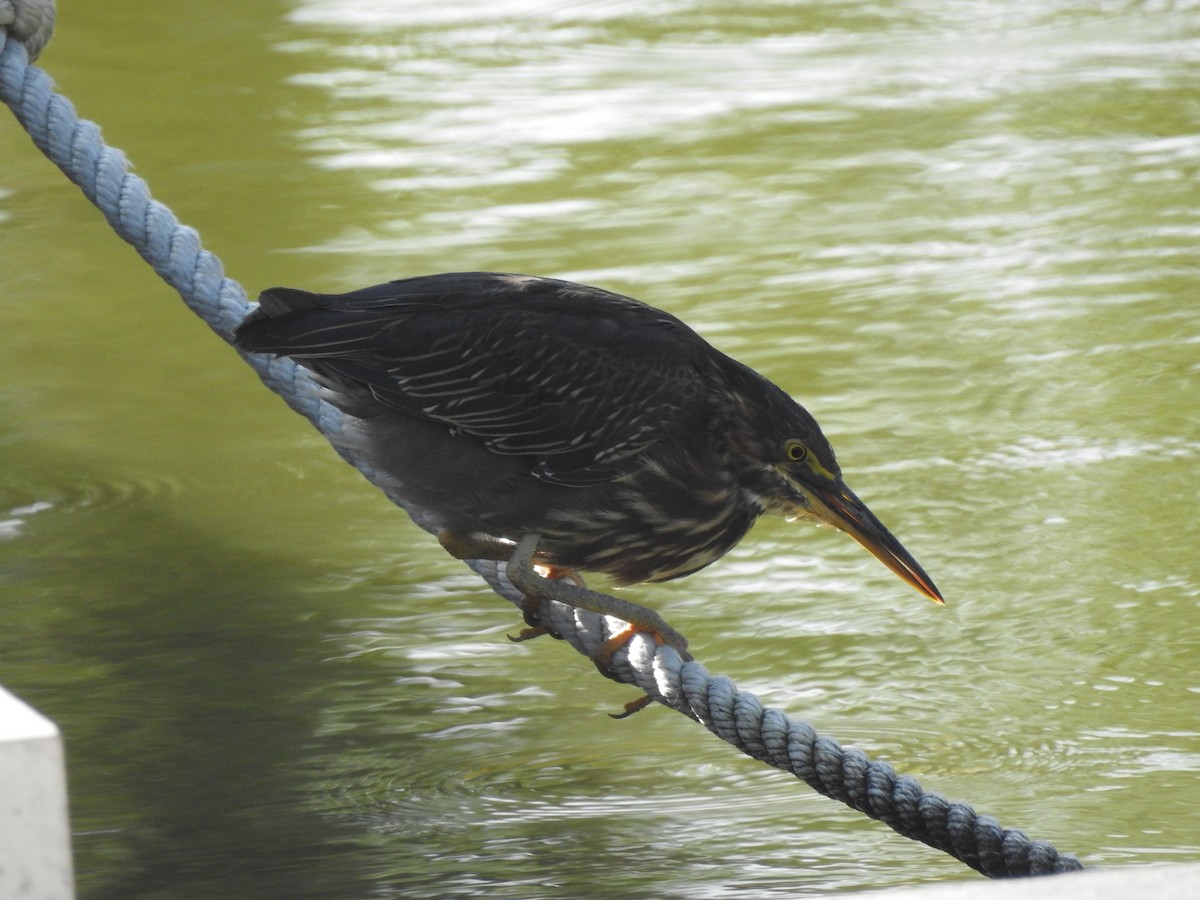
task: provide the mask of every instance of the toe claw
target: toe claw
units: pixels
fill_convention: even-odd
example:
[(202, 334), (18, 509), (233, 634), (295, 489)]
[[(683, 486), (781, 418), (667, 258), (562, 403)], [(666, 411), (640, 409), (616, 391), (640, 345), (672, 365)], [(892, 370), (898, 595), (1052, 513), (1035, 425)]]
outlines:
[(629, 717), (645, 708), (653, 702), (653, 699), (648, 693), (639, 698), (624, 704), (624, 710), (620, 713), (609, 713), (610, 717), (616, 719), (623, 719)]
[(548, 634), (558, 638), (549, 629), (540, 626), (523, 628), (517, 635), (505, 635), (511, 642), (518, 643), (527, 641)]

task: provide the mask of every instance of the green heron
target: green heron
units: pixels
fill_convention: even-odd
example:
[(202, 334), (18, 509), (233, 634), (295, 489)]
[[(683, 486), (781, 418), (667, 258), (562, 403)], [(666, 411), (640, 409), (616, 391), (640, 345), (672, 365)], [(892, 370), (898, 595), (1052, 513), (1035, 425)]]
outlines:
[[(843, 481), (833, 450), (812, 416), (772, 382), (712, 347), (679, 319), (633, 299), (577, 283), (531, 276), (475, 272), (407, 278), (336, 296), (284, 288), (267, 290), (236, 332), (236, 344), (241, 350), (287, 356), (314, 373), (331, 401), (348, 415), (350, 439), (395, 495), (437, 529), (444, 546), (457, 556), (508, 559), (515, 546), (559, 577), (581, 570), (605, 573), (619, 585), (670, 580), (698, 571), (726, 554), (764, 513), (816, 520), (848, 532), (901, 578), (938, 603), (942, 597), (923, 569)], [(547, 596), (630, 621), (634, 627), (683, 643), (651, 610), (594, 591), (545, 592)]]

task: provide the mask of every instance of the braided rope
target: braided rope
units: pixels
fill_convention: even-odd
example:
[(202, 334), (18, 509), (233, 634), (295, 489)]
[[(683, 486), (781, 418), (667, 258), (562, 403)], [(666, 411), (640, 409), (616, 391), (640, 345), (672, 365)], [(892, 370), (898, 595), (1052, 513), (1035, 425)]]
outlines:
[[(710, 675), (699, 662), (684, 662), (676, 652), (639, 633), (613, 656), (610, 677), (638, 687), (654, 700), (689, 717), (751, 757), (791, 773), (816, 790), (892, 827), (898, 833), (943, 851), (989, 877), (1053, 874), (1084, 868), (1078, 860), (974, 810), (965, 803), (947, 801), (891, 767), (819, 734), (806, 722), (791, 720), (780, 710), (765, 708), (753, 694), (739, 690), (727, 677)], [(53, 3), (43, 0), (0, 0), (0, 97), (40, 148), (105, 216), (113, 230), (133, 247), (219, 337), (231, 344), (233, 330), (251, 307), (240, 284), (224, 276), (220, 260), (202, 247), (197, 232), (181, 224), (167, 207), (151, 198), (145, 181), (129, 172), (125, 155), (105, 144), (95, 123), (78, 118), (70, 101), (54, 92), (50, 77), (29, 63), (30, 55), (18, 36), (44, 43), (53, 20)], [(289, 360), (242, 354), (266, 385), (309, 420), (331, 443), (340, 455), (403, 506), (346, 441), (341, 412), (323, 399), (307, 371)], [(608, 638), (626, 628), (624, 622), (546, 600), (538, 612), (548, 629), (591, 658)], [(476, 560), (467, 562), (501, 596), (519, 605), (523, 597), (506, 578), (504, 563)], [(418, 525), (430, 531), (417, 510), (407, 509)], [(35, 22), (33, 29), (17, 30), (18, 21)]]

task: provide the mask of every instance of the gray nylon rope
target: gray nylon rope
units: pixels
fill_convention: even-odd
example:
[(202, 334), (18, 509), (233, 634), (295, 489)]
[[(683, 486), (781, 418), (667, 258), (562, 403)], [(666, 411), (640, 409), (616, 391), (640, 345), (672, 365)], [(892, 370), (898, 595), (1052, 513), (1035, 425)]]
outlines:
[[(914, 778), (898, 775), (891, 766), (817, 734), (809, 724), (763, 706), (753, 694), (739, 690), (727, 677), (710, 675), (703, 666), (639, 634), (613, 656), (610, 677), (636, 686), (654, 700), (693, 719), (749, 756), (795, 775), (815, 790), (883, 822), (902, 835), (939, 849), (989, 877), (1050, 874), (1082, 869), (1080, 861), (972, 809), (923, 789)], [(109, 223), (222, 339), (229, 343), (234, 329), (251, 307), (240, 284), (224, 276), (220, 260), (202, 247), (197, 232), (181, 224), (167, 207), (151, 198), (145, 181), (130, 173), (123, 153), (104, 144), (97, 125), (78, 118), (70, 101), (54, 92), (50, 78), (29, 61), (48, 37), (54, 19), (51, 0), (0, 0), (0, 96), (45, 155), (102, 211)], [(344, 439), (341, 412), (324, 400), (306, 371), (289, 360), (248, 354), (243, 356), (267, 386), (313, 423), (343, 457), (375, 484), (379, 481)], [(538, 611), (543, 624), (582, 653), (592, 658), (606, 639), (625, 628), (622, 622), (546, 600)], [(519, 605), (522, 597), (506, 578), (504, 564), (478, 560), (467, 562), (498, 594)], [(417, 511), (408, 509), (417, 524), (429, 530)]]

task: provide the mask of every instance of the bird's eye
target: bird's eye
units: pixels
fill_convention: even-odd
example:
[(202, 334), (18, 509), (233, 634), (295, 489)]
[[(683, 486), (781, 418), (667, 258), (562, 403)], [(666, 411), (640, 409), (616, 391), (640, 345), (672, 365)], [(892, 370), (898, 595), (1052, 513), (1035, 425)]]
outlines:
[(787, 441), (785, 447), (785, 454), (788, 460), (794, 462), (798, 462), (807, 459), (810, 451), (806, 445), (800, 441), (794, 439)]

